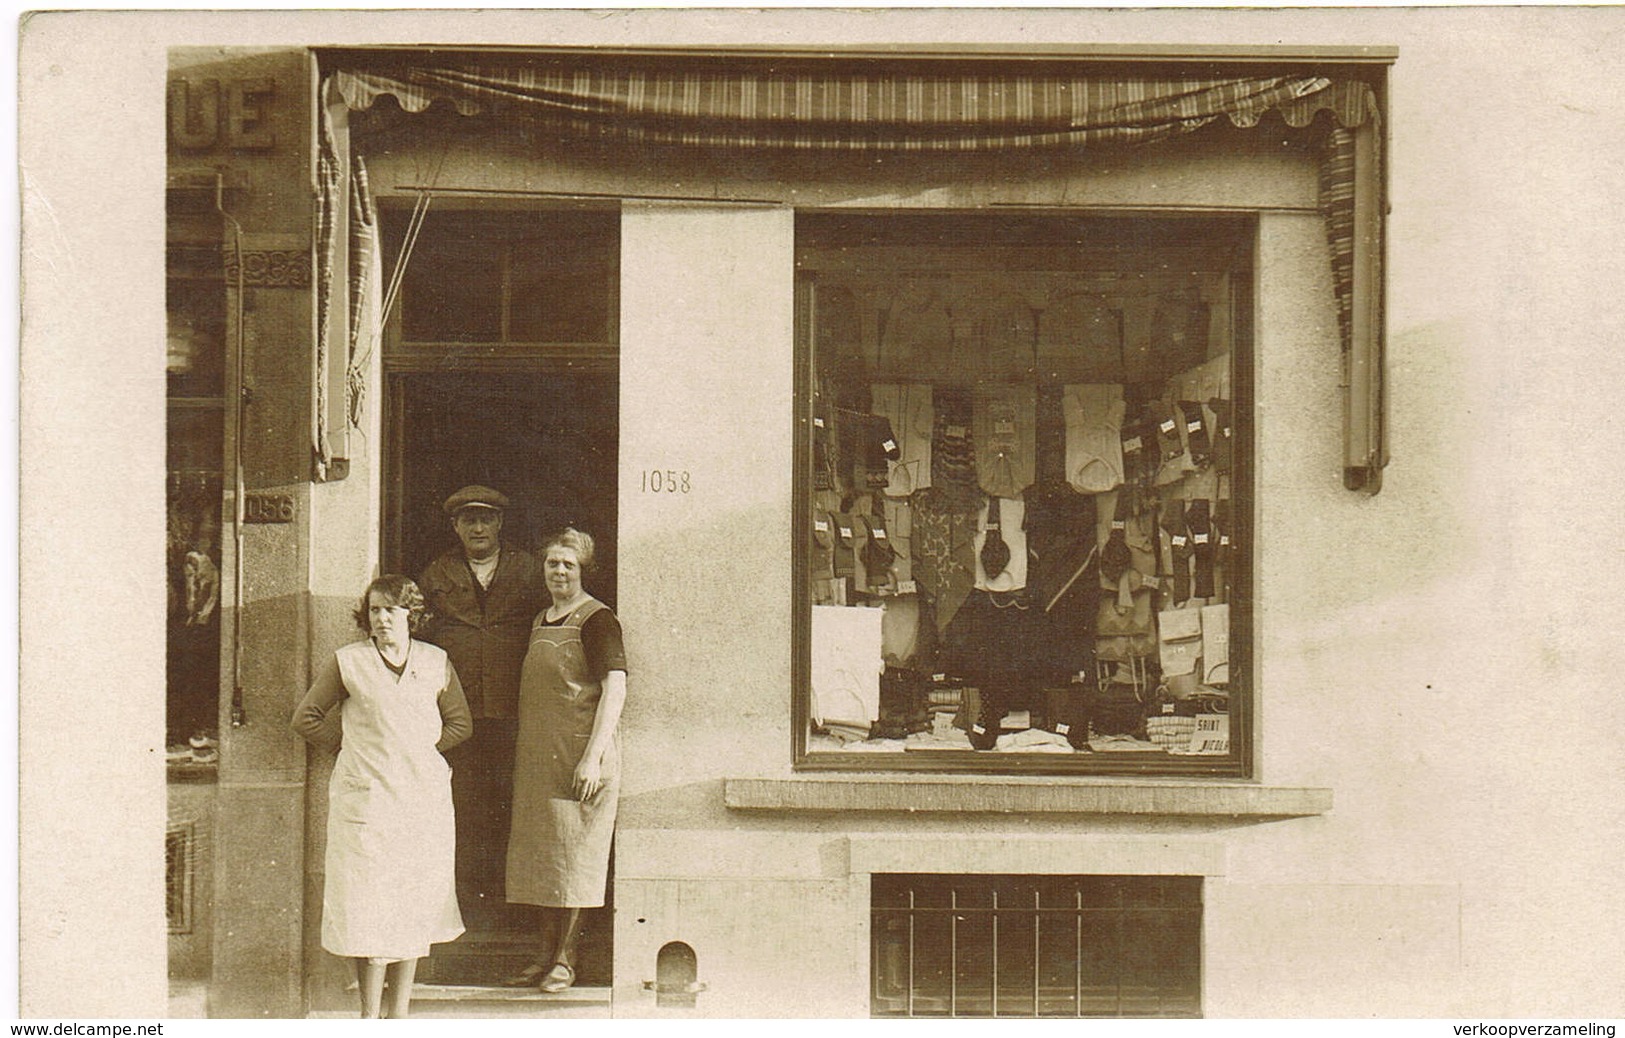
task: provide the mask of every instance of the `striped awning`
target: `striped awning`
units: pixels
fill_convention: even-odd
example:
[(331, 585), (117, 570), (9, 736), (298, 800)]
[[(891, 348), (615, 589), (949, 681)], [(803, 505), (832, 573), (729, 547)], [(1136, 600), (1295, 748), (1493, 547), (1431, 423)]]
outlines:
[(1255, 127), (1272, 111), (1291, 127), (1307, 127), (1322, 111), (1329, 113), (1332, 131), (1322, 145), (1320, 189), (1344, 352), (1352, 343), (1354, 169), (1352, 129), (1379, 122), (1378, 102), (1371, 84), (1356, 78), (1303, 74), (1220, 78), (1127, 76), (1120, 72), (1090, 71), (931, 75), (882, 68), (785, 71), (753, 67), (680, 69), (564, 62), (506, 67), (420, 65), (335, 69), (332, 82), (348, 107), (365, 111), (386, 94), (411, 114), (441, 103), (462, 114), (524, 119), (568, 135), (623, 142), (719, 150), (962, 153), (1078, 148), (1106, 143), (1141, 144), (1176, 137), (1224, 119), (1237, 128)]
[(1306, 75), (1223, 78), (1130, 78), (1111, 74), (951, 75), (642, 70), (601, 66), (500, 68), (421, 66), (382, 71), (336, 70), (334, 81), (347, 106), (363, 111), (387, 94), (409, 113), (443, 102), (465, 116), (485, 113), (524, 116), (568, 133), (630, 142), (711, 148), (858, 151), (993, 151), (1153, 141), (1192, 131), (1223, 118), (1238, 127), (1255, 126), (1266, 113), (1275, 112), (1290, 126), (1303, 127), (1326, 110), (1340, 127), (1353, 127), (1375, 116), (1372, 88), (1361, 81)]

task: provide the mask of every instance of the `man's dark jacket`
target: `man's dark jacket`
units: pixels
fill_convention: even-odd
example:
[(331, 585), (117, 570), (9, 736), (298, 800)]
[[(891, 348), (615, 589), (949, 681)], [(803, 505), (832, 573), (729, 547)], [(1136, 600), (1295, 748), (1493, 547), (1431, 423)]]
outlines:
[(460, 547), (435, 559), (424, 571), (419, 583), (433, 616), (418, 636), (445, 649), (457, 671), (474, 718), (509, 718), (516, 717), (520, 674), (534, 617), (548, 601), (542, 567), (527, 551), (503, 547), (490, 587), (481, 591)]

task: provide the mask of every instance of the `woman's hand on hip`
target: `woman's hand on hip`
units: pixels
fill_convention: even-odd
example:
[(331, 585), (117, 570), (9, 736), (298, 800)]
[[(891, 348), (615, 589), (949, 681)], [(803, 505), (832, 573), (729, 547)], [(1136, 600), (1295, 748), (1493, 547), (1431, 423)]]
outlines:
[(579, 801), (584, 802), (595, 796), (603, 787), (603, 779), (601, 758), (584, 758), (575, 769), (573, 788), (574, 794)]

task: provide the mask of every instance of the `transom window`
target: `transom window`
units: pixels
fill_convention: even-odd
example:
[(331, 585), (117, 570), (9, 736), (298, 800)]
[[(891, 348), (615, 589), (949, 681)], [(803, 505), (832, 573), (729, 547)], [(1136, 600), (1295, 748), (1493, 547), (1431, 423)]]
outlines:
[[(448, 209), (443, 199), (431, 205), (414, 242), (402, 285), (399, 339), (402, 344), (485, 344), (512, 347), (543, 343), (612, 344), (618, 340), (618, 219), (613, 212), (562, 210), (535, 211)], [(391, 222), (409, 224), (405, 212)]]

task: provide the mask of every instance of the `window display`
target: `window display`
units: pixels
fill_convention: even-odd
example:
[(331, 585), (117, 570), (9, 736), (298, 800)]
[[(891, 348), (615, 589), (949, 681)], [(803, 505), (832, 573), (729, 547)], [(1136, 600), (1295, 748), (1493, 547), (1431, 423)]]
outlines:
[(166, 300), (167, 325), (166, 348), (167, 405), (166, 524), (167, 614), (166, 665), (166, 759), (171, 767), (213, 766), (219, 759), (218, 724), (220, 674), (223, 459), (225, 430), (226, 294), (222, 248), (223, 226), (212, 190), (172, 189), (167, 197)]
[(1242, 559), (1238, 501), (1233, 357), (1246, 349), (1250, 240), (1245, 223), (1229, 219), (805, 215), (798, 224), (808, 431), (805, 573), (811, 653), (806, 761), (841, 753), (994, 753), (1229, 758), (1231, 600)]

